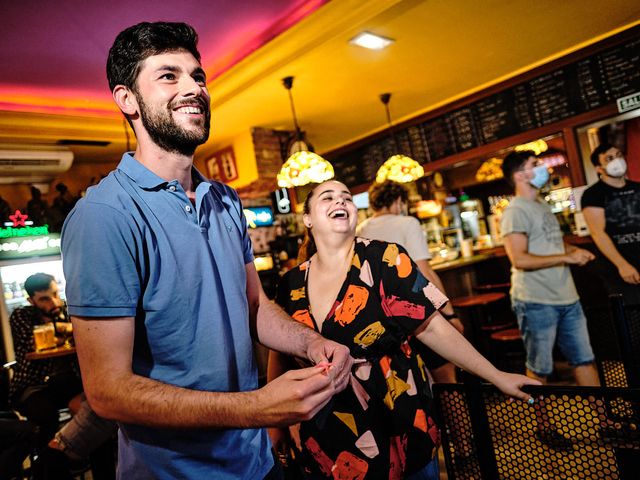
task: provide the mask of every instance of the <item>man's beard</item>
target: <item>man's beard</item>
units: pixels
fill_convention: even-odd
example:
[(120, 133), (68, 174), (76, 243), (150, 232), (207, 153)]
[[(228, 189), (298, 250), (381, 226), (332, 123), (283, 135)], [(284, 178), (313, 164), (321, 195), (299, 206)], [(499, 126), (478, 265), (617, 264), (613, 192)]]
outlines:
[(205, 119), (204, 126), (199, 130), (188, 130), (183, 128), (176, 123), (172, 115), (172, 111), (170, 106), (165, 112), (153, 112), (144, 102), (141, 95), (135, 94), (140, 108), (140, 114), (143, 125), (153, 142), (168, 152), (177, 153), (184, 155), (193, 155), (197, 146), (203, 144), (208, 139), (210, 127), (210, 112), (208, 106), (200, 102), (205, 112)]
[(52, 320), (59, 321), (61, 321), (64, 317), (63, 311), (59, 306), (48, 311), (46, 311), (41, 308), (40, 309), (42, 315)]

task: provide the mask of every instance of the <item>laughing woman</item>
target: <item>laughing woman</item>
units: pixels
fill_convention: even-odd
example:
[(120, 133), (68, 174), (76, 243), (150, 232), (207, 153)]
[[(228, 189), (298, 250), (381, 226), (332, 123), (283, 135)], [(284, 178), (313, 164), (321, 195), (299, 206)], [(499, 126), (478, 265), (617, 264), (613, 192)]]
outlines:
[[(338, 181), (328, 181), (318, 185), (309, 193), (304, 206), (304, 222), (307, 229), (307, 237), (301, 251), (307, 260), (285, 274), (279, 286), (277, 301), (293, 318), (333, 340), (347, 345), (356, 361), (350, 388), (335, 396), (331, 402), (312, 419), (301, 424), (299, 433), (300, 461), (309, 478), (398, 479), (404, 478), (417, 479), (429, 478), (435, 462), (433, 455), (438, 433), (428, 410), (429, 387), (423, 361), (409, 346), (408, 339), (413, 336), (442, 356), (462, 368), (494, 384), (506, 394), (524, 400), (530, 396), (521, 390), (522, 385), (538, 383), (526, 377), (497, 370), (468, 343), (437, 311), (448, 299), (423, 277), (404, 249), (398, 245), (355, 237), (357, 211), (348, 188)], [(290, 359), (271, 353), (268, 377), (274, 378), (287, 369)], [(287, 442), (288, 432), (274, 429), (271, 434), (277, 449)]]

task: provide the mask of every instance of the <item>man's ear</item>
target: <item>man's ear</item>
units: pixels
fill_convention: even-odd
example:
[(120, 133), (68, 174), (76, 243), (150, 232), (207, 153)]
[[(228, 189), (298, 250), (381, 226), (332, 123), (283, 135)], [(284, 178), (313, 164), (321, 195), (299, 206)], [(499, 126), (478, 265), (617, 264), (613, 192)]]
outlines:
[(32, 305), (35, 305), (32, 298), (31, 297), (27, 297), (27, 301)]
[(136, 97), (130, 89), (123, 85), (117, 85), (114, 89), (112, 93), (115, 102), (119, 108), (123, 113), (127, 115), (132, 116), (138, 113), (139, 109), (138, 103)]

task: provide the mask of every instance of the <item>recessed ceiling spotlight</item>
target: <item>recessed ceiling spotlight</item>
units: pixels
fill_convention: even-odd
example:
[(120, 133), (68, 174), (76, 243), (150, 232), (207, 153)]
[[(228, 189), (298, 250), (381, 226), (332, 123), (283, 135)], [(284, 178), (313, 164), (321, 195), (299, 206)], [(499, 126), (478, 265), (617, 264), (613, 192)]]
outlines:
[(365, 31), (365, 32), (360, 33), (350, 40), (350, 43), (369, 49), (375, 50), (379, 50), (384, 48), (392, 44), (395, 40)]

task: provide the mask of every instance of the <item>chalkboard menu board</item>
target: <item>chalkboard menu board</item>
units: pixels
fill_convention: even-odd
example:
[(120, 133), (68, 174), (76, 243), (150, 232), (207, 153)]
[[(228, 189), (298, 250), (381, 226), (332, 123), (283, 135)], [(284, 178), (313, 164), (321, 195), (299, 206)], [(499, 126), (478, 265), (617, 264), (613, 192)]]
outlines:
[(352, 151), (330, 159), (336, 171), (336, 176), (350, 186), (358, 185), (372, 181), (379, 167), (391, 153), (404, 153), (422, 163), (428, 163), (448, 156), (556, 122), (615, 102), (617, 98), (640, 91), (640, 37), (564, 66), (481, 99), (466, 106), (396, 132), (395, 139), (389, 137), (373, 141)]

